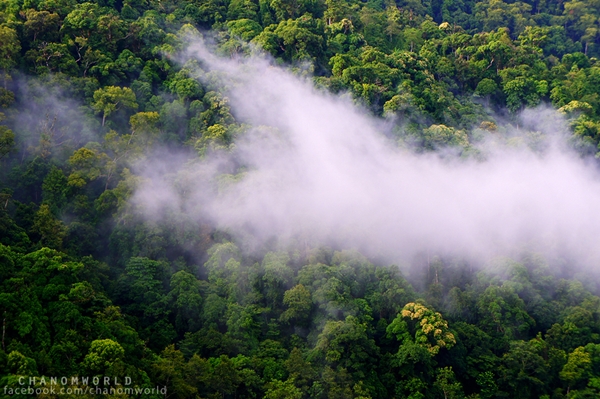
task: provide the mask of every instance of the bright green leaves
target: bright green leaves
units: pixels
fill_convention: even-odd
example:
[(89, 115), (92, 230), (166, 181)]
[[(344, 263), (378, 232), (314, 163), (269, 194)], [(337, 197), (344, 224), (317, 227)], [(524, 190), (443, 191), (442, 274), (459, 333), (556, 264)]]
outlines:
[(7, 363), (9, 369), (13, 374), (20, 375), (37, 375), (37, 365), (34, 359), (25, 356), (21, 353), (17, 351), (13, 351), (8, 354)]
[[(130, 161), (143, 157), (147, 150), (157, 142), (161, 133), (160, 113), (156, 112), (139, 112), (129, 117), (130, 133), (121, 135), (112, 129), (106, 133), (102, 149), (106, 152), (100, 152), (98, 148), (88, 149), (80, 149), (68, 160), (73, 166), (73, 185), (78, 186), (101, 177), (106, 179), (105, 189), (107, 189), (114, 176), (120, 174), (126, 177), (125, 167)], [(119, 184), (126, 184), (123, 179)]]
[(461, 383), (457, 381), (455, 374), (452, 367), (444, 367), (438, 370), (434, 387), (441, 391), (445, 399), (459, 399), (464, 397)]
[(227, 15), (227, 20), (235, 20), (242, 19), (257, 20), (258, 5), (250, 0), (232, 0), (229, 4)]
[(74, 152), (74, 154), (69, 158), (68, 163), (72, 166), (72, 171), (68, 178), (68, 185), (74, 187), (84, 187), (88, 182), (93, 181), (101, 177), (105, 176), (105, 168), (106, 164), (109, 160), (106, 154), (90, 149), (84, 147)]
[(4, 81), (5, 89), (8, 76), (9, 69), (16, 64), (17, 57), (21, 49), (21, 45), (19, 41), (17, 33), (14, 29), (2, 24), (0, 27), (0, 68), (2, 68), (4, 73)]
[[(398, 367), (400, 373), (407, 378), (419, 375), (423, 367), (431, 372), (433, 358), (443, 349), (451, 349), (456, 343), (456, 339), (453, 333), (449, 330), (447, 321), (442, 318), (441, 314), (420, 303), (410, 302), (404, 306), (402, 310), (386, 328), (386, 336), (399, 342), (399, 348), (393, 359), (392, 364)], [(451, 370), (442, 370), (435, 385), (444, 392), (460, 392), (460, 385), (456, 385), (455, 379)], [(398, 383), (397, 389), (416, 393), (421, 391), (424, 387), (406, 385), (408, 381)]]
[(56, 250), (48, 248), (43, 248), (39, 250), (23, 256), (22, 261), (23, 272), (28, 274), (28, 278), (32, 279), (40, 285), (39, 289), (44, 289), (46, 284), (54, 277), (59, 276), (63, 276), (58, 279), (67, 282), (73, 282), (76, 275), (83, 267), (82, 263), (66, 261), (66, 254), (61, 253)]
[(477, 377), (476, 382), (481, 388), (480, 397), (483, 399), (490, 399), (494, 397), (498, 389), (493, 372), (489, 371), (480, 373)]
[(477, 310), (481, 318), (480, 326), (490, 335), (512, 339), (521, 337), (526, 335), (530, 328), (534, 326), (535, 322), (526, 311), (524, 302), (514, 291), (507, 287), (489, 286), (479, 297), (477, 303)]
[(542, 96), (546, 95), (548, 92), (548, 85), (547, 81), (543, 80), (538, 81), (533, 78), (525, 76), (518, 76), (511, 78), (511, 70), (504, 70), (501, 74), (504, 81), (503, 88), (506, 98), (507, 107), (514, 112), (520, 109), (525, 105), (531, 107), (538, 105)]
[(99, 16), (96, 28), (96, 33), (103, 38), (103, 45), (110, 51), (116, 51), (116, 44), (126, 36), (128, 30), (127, 23), (121, 19), (120, 19), (118, 15), (111, 13), (107, 13)]
[(360, 33), (358, 33), (351, 20), (343, 18), (340, 22), (336, 22), (326, 26), (325, 29), (327, 39), (326, 46), (326, 51), (328, 55), (340, 55), (356, 49), (357, 48), (365, 44), (364, 36)]
[(507, 3), (501, 0), (491, 0), (477, 3), (474, 11), (478, 22), (484, 31), (491, 31), (510, 26), (514, 32), (510, 32), (515, 36), (524, 31), (526, 27), (535, 24), (531, 17), (531, 5), (527, 4), (523, 2)]
[(557, 323), (553, 325), (547, 332), (546, 339), (554, 346), (569, 352), (580, 346), (583, 346), (587, 343), (595, 340), (595, 336), (592, 335), (592, 331), (589, 326), (593, 323), (593, 313), (588, 310), (578, 306), (576, 307), (570, 307), (564, 312), (568, 314), (561, 324)]
[(264, 397), (266, 399), (301, 399), (303, 396), (301, 390), (295, 386), (292, 380), (281, 381), (279, 380), (274, 380), (267, 385), (267, 390)]
[(597, 50), (596, 40), (598, 33), (597, 16), (600, 9), (599, 5), (595, 2), (582, 1), (576, 0), (565, 1), (563, 14), (564, 16), (564, 25), (568, 33), (573, 37), (580, 37), (580, 41), (584, 44), (583, 52), (587, 55), (590, 50)]
[(120, 344), (110, 339), (104, 339), (100, 340), (96, 340), (91, 343), (90, 349), (83, 362), (84, 367), (92, 373), (104, 375), (109, 375), (115, 364), (122, 360), (125, 352)]
[(347, 55), (336, 55), (330, 59), (333, 75), (338, 78), (346, 85), (351, 87), (356, 97), (362, 99), (367, 104), (373, 106), (394, 96), (394, 86), (398, 84), (404, 76), (397, 62), (398, 60), (374, 48), (366, 47), (360, 53), (360, 58)]
[[(566, 73), (565, 79), (557, 80), (553, 83), (553, 87), (550, 96), (555, 106), (564, 106), (573, 101), (586, 102), (593, 108), (593, 115), (598, 115), (600, 112), (600, 92), (597, 85), (600, 81), (600, 67), (595, 66), (580, 69), (577, 65), (573, 65), (568, 73)], [(567, 57), (563, 58), (565, 62)]]
[(592, 106), (588, 102), (574, 100), (561, 107), (558, 111), (567, 115), (588, 114), (592, 112), (593, 110)]
[(60, 72), (72, 74), (77, 71), (77, 64), (75, 59), (70, 53), (66, 44), (58, 43), (49, 43), (43, 42), (39, 47), (28, 51), (25, 55), (26, 59), (32, 64), (31, 70), (36, 72), (41, 75), (53, 72)]
[(196, 141), (195, 148), (200, 155), (204, 155), (210, 150), (214, 151), (227, 149), (227, 144), (231, 142), (230, 135), (228, 128), (220, 124), (216, 124), (208, 127), (202, 137)]
[[(80, 263), (69, 261), (65, 255), (48, 248), (43, 248), (25, 255), (12, 256), (13, 268), (7, 271), (10, 275), (4, 275), (2, 291), (0, 295), (0, 307), (4, 326), (3, 345), (10, 347), (26, 348), (28, 346), (38, 348), (34, 353), (26, 351), (27, 356), (37, 359), (47, 370), (50, 357), (58, 362), (51, 369), (56, 370), (64, 367), (75, 367), (75, 360), (65, 361), (53, 358), (65, 347), (60, 342), (77, 324), (90, 326), (89, 319), (82, 318), (82, 308), (101, 303), (102, 296), (95, 293), (89, 283), (78, 283), (78, 275), (85, 267)], [(70, 356), (77, 356), (79, 343), (75, 333), (70, 335)], [(37, 375), (37, 369), (27, 371), (32, 375)], [(71, 371), (71, 368), (62, 371)]]
[(589, 353), (587, 353), (583, 347), (578, 347), (568, 355), (568, 361), (559, 373), (560, 379), (567, 383), (569, 388), (574, 387), (581, 381), (589, 378), (592, 365), (591, 357)]
[(142, 152), (153, 144), (159, 137), (160, 131), (159, 126), (160, 116), (158, 112), (138, 112), (130, 117), (131, 135), (128, 139), (128, 145), (132, 146), (134, 150), (133, 152)]
[(280, 319), (283, 322), (292, 322), (295, 324), (304, 325), (308, 322), (311, 310), (313, 306), (311, 294), (309, 290), (301, 284), (299, 284), (284, 292), (283, 302), (288, 308), (281, 314)]
[(205, 109), (198, 109), (199, 115), (206, 126), (210, 126), (216, 124), (228, 125), (234, 122), (233, 115), (232, 117), (228, 98), (217, 92), (213, 91), (209, 91), (205, 95), (203, 99)]
[(340, 0), (325, 0), (326, 9), (323, 15), (326, 22), (328, 26), (343, 19), (352, 17), (353, 11), (347, 2)]
[(38, 40), (44, 40), (51, 41), (57, 36), (60, 23), (60, 18), (58, 14), (45, 11), (37, 11), (33, 9), (29, 9), (23, 12), (26, 20), (23, 25), (25, 33), (35, 42)]
[(498, 87), (495, 81), (491, 79), (487, 78), (483, 78), (478, 84), (475, 90), (476, 95), (485, 96), (491, 95), (497, 91)]
[(363, 375), (368, 374), (368, 365), (375, 361), (375, 356), (377, 348), (373, 339), (368, 336), (367, 331), (368, 328), (366, 324), (362, 323), (354, 316), (347, 316), (345, 320), (332, 321), (328, 321), (319, 335), (314, 351), (324, 358), (327, 363), (331, 365), (336, 365), (356, 371)]
[(400, 317), (396, 317), (386, 328), (386, 333), (388, 338), (394, 338), (402, 344), (405, 342), (410, 342), (412, 338), (409, 332), (408, 325), (404, 319)]
[(445, 146), (465, 148), (469, 146), (468, 136), (464, 130), (458, 130), (454, 128), (443, 125), (433, 125), (428, 128), (423, 130), (423, 134), (422, 135), (424, 140), (425, 148), (430, 149), (438, 149)]
[(89, 38), (97, 27), (98, 19), (102, 12), (97, 4), (87, 2), (76, 5), (74, 9), (64, 19), (62, 29), (65, 33), (73, 35), (75, 37), (80, 37)]
[(189, 122), (190, 129), (196, 138), (194, 146), (198, 153), (202, 156), (211, 151), (215, 151), (227, 149), (231, 143), (235, 134), (238, 129), (232, 116), (228, 98), (214, 91), (209, 91), (203, 96), (203, 101), (195, 100), (190, 104), (190, 110), (194, 115)]
[(94, 93), (94, 101), (92, 105), (94, 109), (97, 113), (102, 113), (102, 126), (104, 126), (106, 118), (120, 109), (137, 109), (138, 105), (136, 101), (136, 95), (131, 89), (126, 87), (108, 86), (108, 87), (96, 90)]
[(173, 77), (166, 83), (166, 85), (170, 91), (178, 96), (180, 101), (184, 102), (202, 98), (204, 95), (204, 91), (197, 79), (193, 77), (195, 75), (190, 71), (185, 68), (173, 75)]
[(230, 32), (233, 36), (238, 37), (245, 41), (249, 41), (251, 40), (262, 32), (262, 27), (256, 21), (249, 19), (238, 19), (233, 21), (228, 22), (227, 26)]
[(253, 39), (253, 42), (259, 45), (274, 56), (282, 58), (287, 61), (301, 61), (310, 60), (314, 62), (322, 56), (323, 52), (323, 39), (319, 31), (319, 22), (314, 19), (310, 15), (306, 14), (296, 19), (283, 21), (276, 25), (272, 25), (268, 27), (260, 34)]

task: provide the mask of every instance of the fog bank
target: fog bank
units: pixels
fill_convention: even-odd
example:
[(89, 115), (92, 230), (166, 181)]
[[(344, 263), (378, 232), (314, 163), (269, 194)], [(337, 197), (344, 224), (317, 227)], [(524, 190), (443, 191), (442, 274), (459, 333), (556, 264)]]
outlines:
[[(154, 159), (137, 168), (148, 180), (135, 193), (133, 201), (145, 209), (148, 217), (154, 218), (170, 209), (210, 223), (257, 248), (273, 241), (283, 245), (327, 245), (355, 249), (398, 262), (424, 252), (483, 258), (515, 254), (522, 250), (538, 251), (553, 256), (566, 256), (592, 268), (600, 258), (597, 241), (600, 236), (600, 180), (595, 167), (568, 150), (562, 143), (567, 128), (558, 114), (545, 109), (531, 110), (522, 115), (520, 125), (541, 132), (548, 138), (543, 153), (535, 153), (525, 147), (505, 145), (507, 140), (492, 132), (479, 145), (487, 160), (414, 153), (397, 147), (382, 132), (385, 121), (373, 117), (348, 99), (319, 91), (308, 81), (259, 57), (240, 60), (220, 59), (199, 43), (191, 46), (185, 58), (199, 60), (199, 78), (224, 85), (236, 120), (255, 126), (236, 139), (233, 151), (210, 155), (175, 171), (168, 159)], [(236, 176), (222, 177), (223, 173), (240, 173)], [(219, 189), (214, 191), (215, 181), (219, 181)]]

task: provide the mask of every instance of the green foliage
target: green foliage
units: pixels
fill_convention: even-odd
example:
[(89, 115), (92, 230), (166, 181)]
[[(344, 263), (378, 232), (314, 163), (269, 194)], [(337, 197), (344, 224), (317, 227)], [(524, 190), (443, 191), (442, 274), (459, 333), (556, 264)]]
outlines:
[(3, 24), (0, 27), (0, 66), (3, 70), (4, 78), (4, 87), (6, 90), (9, 69), (16, 64), (17, 58), (21, 49), (21, 45), (18, 38), (17, 32), (12, 28)]
[[(419, 345), (424, 347), (433, 355), (439, 354), (440, 349), (445, 348), (450, 349), (456, 342), (454, 335), (448, 329), (448, 323), (443, 319), (441, 314), (433, 311), (425, 306), (417, 303), (407, 303), (398, 317), (407, 318), (418, 321), (418, 325), (415, 330), (414, 341)], [(398, 337), (398, 331), (402, 331), (398, 327), (391, 330)]]
[[(517, 123), (517, 111), (551, 102), (563, 114), (571, 130), (570, 143), (583, 154), (600, 156), (600, 42), (597, 4), (586, 0), (560, 2), (480, 1), (415, 1), (275, 0), (137, 1), (0, 1), (0, 68), (2, 74), (0, 131), (0, 381), (16, 388), (19, 375), (131, 375), (137, 387), (166, 386), (171, 397), (235, 398), (579, 398), (600, 396), (600, 300), (575, 281), (559, 280), (534, 262), (510, 265), (503, 277), (459, 272), (437, 258), (425, 283), (412, 276), (416, 291), (397, 268), (375, 265), (356, 252), (322, 249), (246, 251), (248, 242), (227, 242), (228, 234), (196, 221), (179, 211), (161, 210), (168, 222), (140, 221), (138, 205), (129, 201), (142, 178), (131, 164), (163, 144), (209, 157), (211, 153), (235, 150), (235, 139), (251, 128), (239, 122), (231, 109), (226, 89), (201, 63), (178, 64), (176, 56), (189, 36), (210, 28), (220, 53), (239, 58), (260, 47), (277, 61), (312, 78), (319, 89), (346, 94), (375, 115), (386, 117), (399, 144), (419, 152), (443, 149), (468, 157), (483, 134), (506, 140), (491, 114), (508, 109), (507, 123)], [(23, 111), (60, 91), (78, 113), (50, 112), (29, 125)], [(244, 173), (229, 171), (215, 182), (216, 191), (236, 182)], [(56, 86), (36, 93), (24, 90), (34, 80)], [(85, 119), (86, 132), (75, 122)]]
[(95, 111), (102, 114), (102, 125), (104, 126), (106, 118), (115, 112), (122, 108), (137, 109), (138, 105), (136, 101), (135, 93), (129, 88), (123, 88), (114, 86), (110, 86), (103, 89), (99, 89), (94, 92), (94, 98), (93, 107)]
[(32, 233), (39, 238), (39, 245), (55, 249), (61, 249), (66, 232), (63, 223), (55, 218), (49, 206), (43, 203), (40, 207), (34, 218), (34, 223), (32, 227)]
[(426, 148), (435, 149), (445, 146), (456, 146), (466, 148), (469, 144), (468, 137), (466, 132), (442, 125), (433, 125), (423, 131), (423, 136)]
[(464, 398), (464, 394), (462, 391), (462, 387), (460, 383), (456, 381), (455, 375), (451, 367), (444, 367), (438, 371), (436, 379), (434, 385), (437, 389), (443, 393), (444, 398), (453, 399)]
[(319, 33), (319, 22), (314, 20), (308, 13), (294, 20), (291, 19), (282, 21), (277, 25), (271, 25), (267, 27), (258, 35), (252, 41), (269, 52), (274, 56), (280, 57), (287, 61), (301, 61), (310, 60), (317, 61), (322, 55), (323, 51), (322, 44), (323, 40)]
[[(5, 126), (0, 125), (0, 160), (14, 149), (15, 145), (15, 136), (12, 130), (11, 130)], [(4, 120), (4, 114), (0, 113), (0, 121)]]
[(67, 185), (68, 181), (62, 170), (54, 167), (48, 174), (44, 180), (42, 187), (43, 192), (42, 193), (43, 202), (47, 204), (54, 215), (59, 215), (61, 210), (65, 207), (67, 201), (68, 189)]
[(303, 396), (301, 390), (295, 386), (292, 380), (288, 380), (284, 381), (275, 380), (267, 385), (267, 390), (265, 394), (265, 399), (301, 399)]
[(284, 322), (293, 322), (300, 325), (306, 325), (309, 320), (310, 312), (313, 305), (310, 291), (301, 284), (299, 284), (284, 293), (283, 302), (288, 308), (281, 314), (280, 319)]
[(188, 272), (182, 270), (175, 273), (171, 276), (170, 285), (171, 290), (168, 294), (168, 299), (172, 304), (176, 316), (175, 325), (177, 330), (182, 331), (194, 331), (198, 329), (200, 325), (199, 320), (201, 313), (203, 299), (201, 295), (202, 286), (199, 280), (194, 276)]
[(113, 369), (115, 363), (121, 360), (124, 354), (124, 350), (121, 345), (114, 341), (109, 339), (105, 339), (101, 340), (96, 340), (91, 343), (90, 349), (83, 362), (85, 368), (91, 372), (97, 374), (106, 374), (112, 367)]
[(569, 354), (567, 362), (559, 374), (560, 378), (568, 384), (569, 388), (574, 387), (583, 380), (589, 378), (589, 374), (591, 366), (591, 357), (589, 353), (586, 353), (583, 347), (579, 347)]

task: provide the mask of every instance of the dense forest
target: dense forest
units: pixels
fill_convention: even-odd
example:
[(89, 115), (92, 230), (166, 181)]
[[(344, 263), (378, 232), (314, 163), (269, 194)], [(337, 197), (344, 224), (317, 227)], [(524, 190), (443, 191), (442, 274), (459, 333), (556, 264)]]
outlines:
[[(600, 398), (600, 294), (595, 277), (567, 258), (555, 260), (525, 249), (519, 256), (494, 258), (483, 264), (440, 253), (425, 253), (400, 267), (345, 246), (267, 244), (251, 252), (240, 237), (182, 213), (172, 213), (159, 220), (144, 218), (144, 209), (130, 200), (144, 179), (134, 165), (159, 149), (182, 152), (200, 161), (216, 153), (231, 151), (249, 126), (231, 108), (225, 86), (179, 57), (192, 36), (203, 34), (219, 56), (234, 60), (264, 50), (272, 64), (311, 81), (317, 90), (351, 98), (356, 105), (387, 124), (391, 141), (419, 155), (450, 147), (457, 158), (481, 157), (476, 142), (487, 133), (510, 145), (539, 150), (539, 133), (518, 126), (521, 111), (538, 106), (551, 106), (563, 117), (571, 150), (593, 163), (600, 151), (600, 3), (592, 0), (324, 0), (1, 0), (0, 15), (0, 397), (32, 397), (6, 388), (44, 388), (41, 377), (58, 377), (58, 387), (84, 388), (82, 381), (71, 383), (71, 376), (129, 377), (133, 388), (166, 387), (166, 392), (125, 392), (116, 397), (223, 398), (543, 398)], [(214, 188), (235, 183), (236, 175), (213, 180)], [(101, 395), (42, 393), (41, 397), (95, 397)]]

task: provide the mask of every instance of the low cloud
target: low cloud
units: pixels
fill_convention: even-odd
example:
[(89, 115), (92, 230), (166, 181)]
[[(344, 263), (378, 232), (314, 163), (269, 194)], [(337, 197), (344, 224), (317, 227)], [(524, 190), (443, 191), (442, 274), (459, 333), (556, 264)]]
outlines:
[[(150, 161), (138, 169), (150, 179), (135, 192), (133, 201), (146, 209), (147, 217), (156, 217), (170, 208), (224, 230), (257, 248), (273, 242), (285, 245), (326, 245), (358, 249), (370, 255), (382, 256), (391, 261), (402, 261), (424, 252), (488, 259), (495, 256), (514, 255), (524, 250), (541, 252), (550, 256), (566, 257), (589, 267), (600, 259), (598, 240), (600, 236), (600, 177), (594, 165), (570, 151), (564, 143), (567, 127), (561, 116), (548, 109), (529, 110), (522, 115), (518, 127), (509, 126), (504, 138), (493, 132), (478, 144), (483, 157), (463, 158), (432, 153), (418, 154), (399, 148), (383, 132), (387, 122), (373, 117), (348, 99), (319, 91), (310, 82), (260, 57), (237, 60), (217, 58), (200, 43), (191, 45), (185, 59), (197, 59), (202, 68), (199, 74), (223, 85), (236, 120), (255, 126), (237, 138), (232, 152), (216, 154), (176, 169), (168, 162)], [(532, 151), (525, 145), (514, 145), (525, 130), (544, 137), (544, 151)]]
[(17, 135), (21, 151), (46, 157), (63, 152), (67, 153), (74, 148), (78, 148), (90, 141), (98, 141), (100, 126), (93, 114), (80, 103), (72, 98), (74, 94), (65, 88), (59, 76), (51, 76), (44, 78), (34, 78), (22, 76), (18, 76), (13, 83), (16, 101), (14, 116), (11, 120), (11, 127)]

